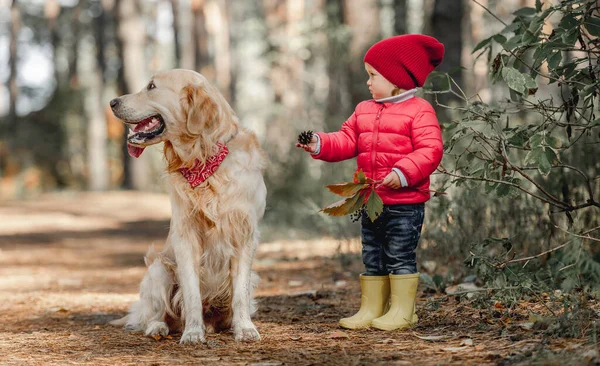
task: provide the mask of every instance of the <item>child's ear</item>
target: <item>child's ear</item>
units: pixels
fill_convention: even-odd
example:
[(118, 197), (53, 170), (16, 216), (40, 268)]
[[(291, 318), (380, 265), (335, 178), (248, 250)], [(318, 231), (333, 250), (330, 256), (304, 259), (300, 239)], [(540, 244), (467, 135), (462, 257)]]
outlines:
[(189, 85), (183, 88), (183, 96), (182, 100), (183, 108), (187, 115), (187, 122), (186, 126), (189, 133), (196, 135), (201, 134), (202, 132), (215, 126), (218, 121), (218, 117), (220, 114), (220, 109), (218, 105), (202, 86), (193, 85)]

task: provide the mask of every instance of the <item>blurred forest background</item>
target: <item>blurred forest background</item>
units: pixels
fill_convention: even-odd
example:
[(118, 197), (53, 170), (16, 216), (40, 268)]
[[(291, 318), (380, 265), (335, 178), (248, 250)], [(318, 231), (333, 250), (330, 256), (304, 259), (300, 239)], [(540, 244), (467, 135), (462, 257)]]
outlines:
[(69, 190), (102, 191), (128, 189), (163, 192), (165, 188), (160, 178), (163, 167), (162, 144), (149, 149), (140, 159), (132, 160), (125, 151), (125, 128), (112, 114), (107, 104), (112, 97), (141, 90), (154, 72), (177, 67), (200, 71), (225, 94), (244, 125), (256, 131), (270, 159), (266, 175), (269, 196), (265, 221), (265, 234), (291, 237), (330, 236), (343, 240), (359, 235), (359, 226), (346, 217), (334, 218), (317, 213), (320, 207), (337, 199), (323, 186), (352, 179), (355, 161), (333, 164), (313, 161), (293, 144), (302, 130), (336, 131), (358, 102), (369, 98), (362, 58), (367, 48), (380, 39), (403, 33), (424, 33), (438, 38), (446, 47), (445, 59), (421, 94), (436, 106), (446, 142), (446, 154), (440, 170), (433, 177), (432, 189), (438, 191), (427, 206), (426, 224), (419, 251), (423, 270), (431, 274), (426, 283), (434, 290), (472, 274), (493, 288), (514, 290), (516, 284), (527, 289), (555, 288), (596, 291), (594, 283), (600, 283), (600, 267), (597, 247), (599, 178), (597, 98), (598, 80), (598, 1), (474, 0), (59, 0), (0, 0), (0, 198), (5, 199), (33, 199), (42, 192)]

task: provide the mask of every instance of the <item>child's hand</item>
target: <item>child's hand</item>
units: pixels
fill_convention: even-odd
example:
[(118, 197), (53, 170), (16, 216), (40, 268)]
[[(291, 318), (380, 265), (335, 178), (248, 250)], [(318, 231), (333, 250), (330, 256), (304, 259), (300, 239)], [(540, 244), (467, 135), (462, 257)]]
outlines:
[(384, 179), (381, 185), (394, 189), (398, 189), (401, 188), (401, 184), (400, 179), (397, 173), (393, 171), (391, 171)]
[(313, 135), (310, 142), (308, 144), (304, 144), (296, 143), (296, 147), (298, 147), (302, 148), (306, 151), (310, 153), (314, 153), (316, 151), (317, 145), (317, 137)]

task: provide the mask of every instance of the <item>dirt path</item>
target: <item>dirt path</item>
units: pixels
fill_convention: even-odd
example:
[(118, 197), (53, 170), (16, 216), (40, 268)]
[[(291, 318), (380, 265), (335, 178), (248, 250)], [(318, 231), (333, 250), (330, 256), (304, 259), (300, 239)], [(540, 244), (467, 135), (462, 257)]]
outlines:
[[(262, 276), (257, 295), (260, 307), (254, 321), (263, 337), (261, 343), (237, 344), (230, 333), (209, 335), (207, 344), (192, 346), (178, 344), (180, 333), (157, 340), (109, 326), (107, 322), (123, 315), (131, 303), (137, 299), (137, 287), (144, 273), (143, 255), (152, 243), (160, 248), (168, 230), (169, 206), (166, 196), (126, 192), (113, 192), (106, 194), (60, 194), (45, 196), (35, 201), (0, 203), (0, 364), (83, 364), (106, 365), (145, 364), (153, 365), (192, 364), (230, 365), (386, 365), (511, 364), (526, 363), (533, 358), (544, 364), (564, 361), (589, 363), (596, 361), (584, 339), (548, 340), (535, 331), (528, 331), (516, 326), (508, 326), (504, 319), (488, 319), (488, 312), (458, 303), (452, 298), (442, 299), (440, 310), (428, 312), (423, 294), (418, 302), (419, 326), (409, 331), (387, 332), (368, 330), (342, 332), (336, 321), (357, 309), (360, 300), (357, 276), (362, 266), (356, 260), (349, 266), (335, 256), (339, 244), (330, 240), (304, 242), (282, 241), (262, 243), (253, 268)], [(345, 243), (343, 250), (358, 250), (358, 243)]]

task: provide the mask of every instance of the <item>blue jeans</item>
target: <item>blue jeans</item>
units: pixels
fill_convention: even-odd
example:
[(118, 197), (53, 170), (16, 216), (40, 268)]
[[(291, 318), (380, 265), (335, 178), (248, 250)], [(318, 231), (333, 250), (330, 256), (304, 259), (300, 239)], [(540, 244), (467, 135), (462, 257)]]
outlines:
[(364, 213), (361, 220), (362, 250), (362, 256), (366, 271), (366, 275), (412, 274), (417, 272), (415, 251), (419, 240), (424, 219), (424, 203), (412, 204), (386, 205), (381, 215), (373, 223)]

